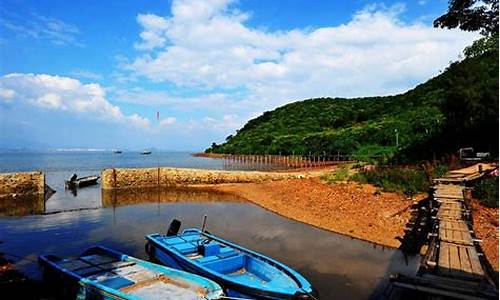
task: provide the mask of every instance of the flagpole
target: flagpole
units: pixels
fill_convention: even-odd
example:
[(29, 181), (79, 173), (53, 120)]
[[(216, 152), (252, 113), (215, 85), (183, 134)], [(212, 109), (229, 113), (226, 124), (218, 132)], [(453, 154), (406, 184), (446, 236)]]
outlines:
[[(158, 196), (157, 200), (158, 210), (158, 214), (160, 214), (160, 175), (159, 155), (159, 150), (158, 148), (156, 152), (157, 160), (157, 166), (158, 190)], [(159, 126), (160, 114), (159, 110), (157, 110), (156, 117), (157, 123), (157, 127), (159, 131)]]

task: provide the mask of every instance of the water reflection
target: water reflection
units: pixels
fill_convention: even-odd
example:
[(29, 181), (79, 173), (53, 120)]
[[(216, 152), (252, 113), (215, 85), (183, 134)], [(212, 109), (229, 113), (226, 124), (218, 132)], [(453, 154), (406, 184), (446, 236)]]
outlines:
[(101, 194), (102, 204), (103, 207), (112, 207), (143, 203), (154, 203), (177, 202), (185, 202), (187, 198), (191, 203), (200, 202), (244, 202), (244, 198), (239, 198), (229, 193), (221, 192), (205, 187), (169, 186), (171, 187), (155, 188), (133, 189), (111, 190), (102, 190)]
[(45, 212), (45, 198), (43, 194), (36, 194), (34, 195), (27, 195), (5, 196), (0, 197), (0, 216), (20, 216), (34, 214), (40, 214)]
[[(65, 189), (59, 192), (60, 196), (53, 199), (45, 200), (43, 195), (29, 195), (10, 197), (4, 197), (0, 198), (0, 216), (22, 216), (38, 214), (50, 214), (68, 211), (113, 207), (145, 203), (185, 202), (187, 198), (191, 202), (242, 202), (247, 201), (231, 194), (217, 191), (206, 187), (169, 186), (171, 187), (155, 188), (112, 190), (101, 190), (95, 187), (91, 187), (83, 189)], [(49, 203), (49, 209), (45, 204)]]
[(208, 215), (208, 230), (230, 240), (280, 260), (296, 269), (309, 279), (319, 289), (322, 299), (367, 299), (384, 286), (388, 273), (400, 272), (409, 275), (414, 274), (418, 265), (418, 257), (412, 258), (405, 264), (403, 254), (397, 250), (389, 249), (322, 230), (281, 217), (250, 203), (232, 202), (225, 202), (180, 202), (141, 204), (98, 209), (91, 211), (69, 212), (52, 215), (43, 215), (12, 219), (0, 219), (0, 235), (5, 242), (2, 251), (30, 259), (18, 262), (18, 267), (32, 276), (38, 278), (40, 274), (35, 263), (30, 262), (39, 254), (51, 252), (61, 256), (74, 254), (91, 245), (102, 244), (141, 258), (147, 258), (144, 249), (144, 235), (154, 232), (166, 232), (168, 224), (174, 217), (183, 221), (183, 228), (195, 226), (199, 227), (205, 214)]

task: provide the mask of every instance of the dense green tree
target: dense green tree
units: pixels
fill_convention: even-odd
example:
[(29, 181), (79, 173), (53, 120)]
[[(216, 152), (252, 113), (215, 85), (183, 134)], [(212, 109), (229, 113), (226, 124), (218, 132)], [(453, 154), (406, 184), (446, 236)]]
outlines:
[[(491, 152), (498, 156), (499, 127), (498, 118), (498, 0), (450, 0), (448, 12), (434, 21), (434, 27), (457, 28), (469, 31), (480, 31), (483, 36), (464, 50), (466, 57), (463, 61), (453, 63), (440, 75), (403, 94), (392, 96), (349, 99), (333, 98), (310, 99), (285, 105), (251, 120), (233, 136), (229, 136), (222, 145), (213, 144), (207, 151), (222, 153), (261, 154), (292, 154), (305, 155), (310, 153), (317, 155), (324, 153), (333, 154), (339, 153), (367, 157), (380, 156), (386, 159), (395, 158), (408, 161), (433, 158), (438, 155), (455, 151), (459, 148), (472, 146), (478, 150)], [(399, 146), (395, 146), (395, 129), (399, 136)]]
[(434, 26), (444, 28), (459, 28), (466, 31), (476, 31), (481, 30), (481, 34), (488, 36), (498, 34), (498, 23), (499, 13), (498, 0), (450, 0), (449, 3), (448, 11), (434, 21)]
[[(285, 105), (249, 121), (233, 136), (221, 145), (215, 144), (206, 151), (220, 153), (261, 154), (287, 154), (306, 155), (310, 153), (317, 155), (338, 153), (352, 155), (393, 157), (397, 152), (399, 160), (427, 159), (445, 153), (456, 151), (459, 147), (472, 146), (479, 150), (497, 152), (498, 146), (498, 54), (492, 51), (483, 53), (452, 64), (440, 75), (403, 94), (392, 96), (349, 99), (335, 98), (320, 98), (301, 101)], [(395, 128), (399, 135), (399, 148), (395, 147)]]

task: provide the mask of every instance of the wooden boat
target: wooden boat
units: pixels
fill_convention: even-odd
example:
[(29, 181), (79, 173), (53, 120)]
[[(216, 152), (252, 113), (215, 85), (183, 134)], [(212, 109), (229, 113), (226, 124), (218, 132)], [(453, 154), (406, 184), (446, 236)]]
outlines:
[(182, 234), (173, 234), (169, 228), (169, 233), (165, 235), (154, 233), (146, 236), (146, 250), (151, 257), (168, 266), (190, 272), (212, 280), (220, 284), (225, 290), (227, 296), (232, 297), (249, 299), (308, 299), (313, 300), (318, 299), (318, 293), (307, 280), (298, 273), (285, 265), (261, 254), (257, 253), (198, 229), (185, 229)]
[(149, 151), (143, 151), (142, 150), (141, 155), (149, 155), (153, 152)]
[(65, 181), (66, 188), (71, 188), (84, 187), (92, 185), (96, 185), (100, 176), (96, 175), (90, 175), (92, 176), (87, 176), (75, 179), (76, 180), (69, 180)]
[(63, 288), (69, 287), (69, 293), (75, 295), (77, 299), (164, 299), (197, 300), (218, 299), (223, 296), (222, 288), (214, 282), (196, 275), (155, 264), (135, 258), (126, 255), (102, 246), (98, 246), (87, 249), (80, 256), (72, 258), (62, 258), (52, 255), (43, 255), (39, 257), (40, 264), (44, 270), (44, 275), (47, 280)]

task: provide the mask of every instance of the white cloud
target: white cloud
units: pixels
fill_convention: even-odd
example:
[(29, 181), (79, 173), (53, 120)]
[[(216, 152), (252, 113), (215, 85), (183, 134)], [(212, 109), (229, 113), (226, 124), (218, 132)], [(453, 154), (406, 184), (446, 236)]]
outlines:
[(140, 14), (137, 18), (138, 23), (145, 29), (140, 35), (143, 41), (134, 45), (138, 49), (145, 49), (143, 50), (153, 49), (157, 47), (164, 46), (166, 39), (164, 33), (168, 28), (168, 21), (161, 17), (155, 15), (149, 14)]
[(32, 14), (28, 16), (20, 15), (10, 12), (2, 11), (2, 15), (0, 18), (0, 26), (6, 29), (16, 33), (20, 36), (34, 39), (47, 40), (56, 45), (72, 45), (81, 47), (84, 45), (76, 39), (80, 33), (80, 31), (78, 27), (72, 24), (67, 23), (55, 18), (42, 16), (37, 14)]
[[(329, 96), (352, 97), (356, 96), (383, 95), (402, 92), (435, 75), (452, 60), (457, 59), (460, 51), (478, 35), (472, 33), (437, 29), (421, 23), (405, 23), (399, 18), (405, 7), (399, 4), (388, 8), (378, 5), (369, 6), (353, 15), (350, 22), (336, 26), (284, 31), (267, 31), (250, 27), (245, 24), (248, 15), (234, 8), (233, 1), (216, 0), (212, 1), (176, 0), (172, 3), (172, 16), (139, 15), (138, 20), (143, 29), (140, 46), (145, 52), (123, 67), (136, 76), (143, 76), (155, 82), (171, 82), (179, 87), (208, 89), (215, 88), (234, 88), (246, 90), (245, 103), (251, 103), (260, 112), (288, 102), (312, 97)], [(221, 114), (231, 113), (224, 107), (219, 107)]]
[(159, 127), (162, 127), (172, 125), (176, 123), (176, 118), (174, 117), (168, 117), (159, 121)]
[(15, 95), (15, 91), (11, 89), (1, 88), (0, 86), (0, 98), (4, 99), (5, 102), (10, 102), (13, 98)]
[(103, 79), (103, 76), (101, 74), (86, 70), (78, 69), (76, 69), (70, 73), (71, 76), (79, 78), (94, 80), (99, 80)]
[(233, 114), (229, 115), (225, 115), (220, 119), (216, 119), (212, 117), (205, 117), (198, 123), (192, 124), (196, 127), (208, 128), (209, 129), (219, 131), (224, 133), (230, 131), (234, 130), (242, 125), (242, 120), (236, 115)]
[(137, 114), (133, 114), (129, 116), (124, 115), (120, 108), (110, 103), (106, 98), (104, 89), (98, 84), (83, 84), (78, 80), (66, 77), (46, 75), (47, 74), (25, 74), (13, 73), (0, 77), (0, 84), (1, 96), (20, 101), (45, 109), (64, 111), (69, 111), (76, 114), (81, 114), (91, 118), (120, 123), (130, 124), (137, 127), (144, 128), (149, 128), (149, 120), (141, 117)]
[(65, 110), (68, 108), (62, 103), (60, 95), (52, 93), (47, 93), (37, 98), (34, 102), (36, 104), (42, 107), (44, 107), (50, 109), (58, 109)]

